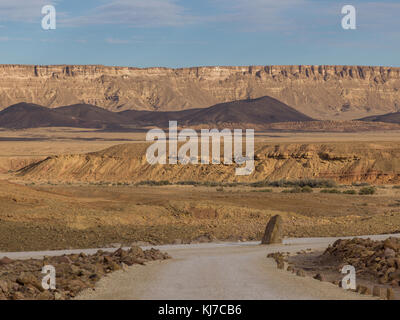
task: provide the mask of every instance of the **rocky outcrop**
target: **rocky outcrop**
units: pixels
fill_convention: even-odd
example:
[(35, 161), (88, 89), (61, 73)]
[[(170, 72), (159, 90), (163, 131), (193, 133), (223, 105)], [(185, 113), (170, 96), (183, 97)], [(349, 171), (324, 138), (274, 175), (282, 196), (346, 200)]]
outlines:
[[(377, 281), (382, 285), (390, 285), (398, 288), (400, 285), (400, 258), (399, 254), (400, 248), (400, 238), (391, 237), (383, 241), (374, 241), (370, 239), (355, 238), (353, 239), (338, 240), (333, 244), (327, 248), (321, 257), (322, 262), (327, 261), (342, 265), (349, 264), (353, 266), (357, 271), (357, 275), (363, 277), (369, 277)], [(377, 296), (382, 296), (382, 294), (377, 294), (375, 291), (379, 291), (380, 287), (375, 287), (373, 294)], [(388, 298), (394, 294), (388, 292)]]
[[(149, 261), (170, 259), (169, 255), (153, 248), (149, 250), (144, 251), (139, 247), (134, 246), (128, 250), (124, 250), (120, 248), (114, 252), (105, 252), (101, 250), (91, 256), (84, 253), (50, 257), (46, 257), (41, 260), (36, 259), (22, 260), (14, 260), (4, 257), (0, 262), (0, 300), (65, 300), (73, 298), (82, 291), (89, 288), (93, 289), (98, 281), (106, 275), (112, 272), (125, 269), (135, 264), (139, 264), (143, 265)], [(56, 272), (56, 288), (48, 291), (43, 288), (42, 281), (44, 275), (40, 272), (45, 265), (50, 265), (54, 267)], [(8, 263), (2, 263), (5, 259)]]
[(129, 110), (133, 109), (154, 110), (178, 110), (208, 107), (218, 103), (267, 96), (275, 98), (316, 119), (351, 119), (397, 111), (400, 111), (400, 68), (348, 66), (258, 66), (236, 67), (199, 67), (178, 69), (156, 68), (143, 69), (127, 67), (109, 67), (97, 65), (78, 66), (74, 65), (45, 66), (23, 65), (0, 65), (0, 108), (3, 109), (13, 104), (24, 101), (50, 107), (79, 103), (89, 103), (112, 110)]
[(179, 182), (183, 181), (252, 182), (265, 180), (274, 181), (285, 179), (289, 180), (310, 179), (330, 179), (341, 183), (364, 182), (375, 184), (400, 184), (400, 144), (396, 142), (345, 142), (341, 143), (309, 143), (255, 144), (255, 170), (248, 176), (235, 176), (236, 165), (217, 164), (213, 165), (184, 165), (180, 164), (150, 165), (146, 159), (146, 150), (149, 144), (138, 143), (119, 145), (97, 152), (85, 154), (52, 156), (42, 161), (30, 165), (20, 170), (18, 174), (28, 180), (102, 182), (124, 182), (159, 181)]
[(264, 235), (262, 239), (261, 244), (277, 244), (282, 243), (282, 220), (281, 216), (277, 215), (274, 215), (269, 221), (266, 227)]

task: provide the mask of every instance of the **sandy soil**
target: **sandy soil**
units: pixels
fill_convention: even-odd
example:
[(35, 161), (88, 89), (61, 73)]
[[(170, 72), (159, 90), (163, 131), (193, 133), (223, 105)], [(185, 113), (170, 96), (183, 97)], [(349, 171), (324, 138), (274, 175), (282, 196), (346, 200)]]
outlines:
[(138, 241), (144, 241), (155, 244), (220, 240), (260, 240), (269, 217), (278, 213), (282, 215), (284, 223), (284, 234), (291, 237), (336, 236), (388, 233), (398, 232), (400, 223), (400, 208), (397, 201), (400, 189), (379, 188), (377, 195), (367, 196), (336, 194), (321, 194), (317, 188), (312, 194), (290, 194), (282, 193), (280, 188), (273, 188), (272, 193), (254, 192), (254, 188), (226, 188), (222, 192), (213, 187), (173, 186), (158, 187), (142, 186), (126, 186), (32, 185), (24, 186), (0, 181), (0, 200), (2, 204), (0, 208), (0, 251), (17, 251), (101, 247), (116, 243), (128, 245)]

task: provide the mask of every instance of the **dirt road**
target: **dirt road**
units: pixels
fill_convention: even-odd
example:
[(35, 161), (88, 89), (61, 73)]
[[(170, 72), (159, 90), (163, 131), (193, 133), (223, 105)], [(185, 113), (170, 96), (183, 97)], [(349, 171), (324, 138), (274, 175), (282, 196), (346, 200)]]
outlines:
[[(151, 262), (145, 266), (135, 265), (124, 271), (115, 272), (104, 278), (97, 285), (95, 291), (91, 290), (84, 291), (76, 298), (81, 299), (193, 299), (210, 299), (214, 300), (237, 299), (371, 299), (371, 297), (362, 296), (351, 292), (347, 292), (329, 283), (319, 281), (309, 278), (302, 278), (285, 271), (277, 269), (274, 260), (265, 258), (268, 253), (277, 251), (294, 252), (304, 249), (324, 249), (338, 238), (302, 238), (300, 239), (286, 239), (282, 245), (261, 246), (258, 242), (234, 243), (221, 243), (163, 246), (156, 247), (167, 252), (174, 258), (170, 260)], [(47, 255), (57, 255), (81, 252), (89, 254), (94, 253), (97, 249), (71, 250), (40, 252), (0, 253), (0, 257), (7, 256), (14, 259), (37, 258)], [(385, 239), (391, 235), (369, 236), (374, 239)], [(102, 249), (112, 251), (116, 249)]]
[[(261, 246), (256, 243), (230, 244), (215, 244), (162, 247), (171, 254), (174, 259), (167, 261), (150, 263), (146, 266), (134, 266), (124, 272), (118, 272), (100, 281), (96, 291), (86, 291), (80, 295), (78, 299), (209, 299), (217, 300), (228, 299), (371, 299), (371, 298), (348, 292), (329, 283), (323, 283), (313, 279), (299, 277), (282, 270), (278, 270), (274, 261), (265, 257), (269, 252), (284, 251), (295, 252), (302, 249), (322, 249), (335, 240), (334, 238), (315, 238), (313, 239), (299, 239), (287, 240), (284, 245)], [(374, 236), (373, 238), (385, 238), (389, 236)]]

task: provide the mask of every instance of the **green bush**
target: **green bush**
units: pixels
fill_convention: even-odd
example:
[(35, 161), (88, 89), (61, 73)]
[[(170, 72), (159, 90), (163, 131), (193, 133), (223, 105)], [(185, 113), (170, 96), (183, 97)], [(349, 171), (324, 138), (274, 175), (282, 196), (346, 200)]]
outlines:
[(371, 195), (376, 193), (376, 188), (374, 187), (365, 187), (361, 189), (360, 188), (359, 195)]
[(198, 185), (201, 183), (194, 181), (180, 181), (175, 184), (179, 185)]
[(271, 193), (272, 191), (272, 189), (262, 189), (260, 190), (252, 190), (252, 192), (262, 192)]
[(137, 183), (136, 185), (142, 185), (159, 186), (170, 185), (173, 183), (169, 183), (171, 182), (165, 180), (161, 181), (157, 181), (149, 180), (147, 181), (142, 181)]
[(307, 185), (303, 187), (302, 186), (301, 191), (303, 193), (312, 193), (313, 191), (312, 187)]
[(281, 192), (283, 193), (312, 193), (313, 191), (313, 190), (310, 186), (306, 186), (302, 187), (297, 186), (291, 189), (286, 189)]
[(352, 185), (358, 187), (363, 187), (370, 186), (369, 183), (363, 182), (353, 182)]
[(323, 189), (319, 192), (322, 193), (336, 194), (340, 194), (341, 192), (340, 190), (336, 189)]
[(354, 190), (347, 190), (342, 193), (344, 194), (348, 194), (352, 195), (356, 194), (356, 191)]
[(301, 188), (297, 187), (298, 188), (286, 189), (282, 190), (282, 193), (299, 193), (301, 192)]

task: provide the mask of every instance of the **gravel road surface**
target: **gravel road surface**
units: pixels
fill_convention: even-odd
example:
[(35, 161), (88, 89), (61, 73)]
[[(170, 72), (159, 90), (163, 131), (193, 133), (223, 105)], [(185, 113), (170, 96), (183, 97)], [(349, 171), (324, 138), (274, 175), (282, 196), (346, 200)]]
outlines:
[[(282, 245), (261, 246), (258, 242), (230, 243), (217, 243), (163, 246), (154, 247), (167, 252), (174, 258), (170, 260), (151, 262), (144, 266), (135, 265), (124, 271), (115, 272), (99, 281), (95, 290), (86, 290), (76, 298), (81, 299), (173, 299), (181, 300), (194, 299), (231, 300), (276, 299), (371, 299), (373, 298), (348, 292), (329, 283), (317, 281), (308, 277), (303, 278), (282, 270), (277, 269), (275, 260), (266, 258), (268, 253), (280, 251), (291, 252), (296, 252), (303, 249), (324, 249), (338, 238), (303, 238), (299, 239), (286, 239)], [(5, 256), (14, 259), (37, 258), (45, 256), (84, 252), (88, 254), (94, 253), (98, 249), (86, 249), (84, 250), (67, 250), (38, 252), (0, 253), (0, 257)], [(385, 239), (391, 235), (365, 236), (375, 239)], [(103, 250), (117, 250), (108, 248)]]

